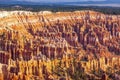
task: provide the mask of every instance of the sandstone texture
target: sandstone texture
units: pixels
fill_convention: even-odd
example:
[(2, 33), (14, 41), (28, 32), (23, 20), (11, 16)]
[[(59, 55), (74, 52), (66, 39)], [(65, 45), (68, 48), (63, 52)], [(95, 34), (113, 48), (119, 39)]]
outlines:
[[(120, 15), (106, 15), (98, 12), (86, 10), (86, 11), (63, 12), (58, 12), (54, 13), (49, 11), (34, 12), (24, 11), (11, 11), (9, 12), (5, 11), (1, 11), (0, 14), (0, 80), (73, 80), (73, 78), (69, 76), (72, 75), (73, 75), (77, 69), (77, 67), (83, 70), (83, 72), (87, 74), (91, 79), (91, 75), (90, 72), (93, 71), (98, 72), (101, 70), (105, 72), (109, 70), (110, 68), (111, 73), (115, 73), (114, 74), (114, 78), (120, 79), (118, 74), (115, 74), (116, 72), (120, 72), (120, 19)], [(57, 71), (58, 66), (67, 69), (65, 68), (69, 69), (71, 74), (69, 75), (66, 71), (63, 76), (59, 76), (53, 71)], [(97, 76), (99, 80), (106, 80), (106, 75), (102, 75), (104, 76)]]

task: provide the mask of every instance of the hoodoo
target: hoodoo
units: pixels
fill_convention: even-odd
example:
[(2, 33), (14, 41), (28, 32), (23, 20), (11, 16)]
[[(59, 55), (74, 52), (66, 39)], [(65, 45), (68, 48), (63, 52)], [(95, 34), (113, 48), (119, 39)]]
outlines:
[[(73, 80), (74, 76), (78, 74), (76, 71), (82, 72), (81, 77), (83, 76), (87, 78), (83, 80), (85, 80), (88, 78), (93, 80), (93, 78), (99, 80), (103, 78), (103, 77), (107, 78), (107, 73), (111, 73), (116, 80), (116, 76), (120, 76), (117, 72), (120, 72), (120, 19), (120, 15), (108, 15), (93, 11), (85, 10), (86, 11), (64, 12), (58, 12), (54, 13), (47, 11), (38, 12), (22, 11), (1, 11), (0, 14), (0, 80), (63, 80), (64, 77), (65, 79), (66, 80)], [(98, 75), (95, 73), (99, 73), (100, 76), (96, 76)], [(101, 74), (102, 72), (106, 75)], [(61, 74), (58, 73), (61, 72)]]

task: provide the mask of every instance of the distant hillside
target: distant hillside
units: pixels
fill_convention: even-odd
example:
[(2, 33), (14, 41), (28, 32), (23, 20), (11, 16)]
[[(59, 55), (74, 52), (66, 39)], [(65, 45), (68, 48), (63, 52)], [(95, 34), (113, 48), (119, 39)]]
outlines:
[(101, 6), (84, 6), (78, 5), (80, 6), (74, 5), (66, 5), (62, 4), (56, 5), (58, 4), (54, 5), (56, 4), (51, 4), (47, 5), (47, 3), (45, 4), (38, 5), (34, 5), (20, 4), (1, 4), (0, 6), (0, 10), (3, 11), (10, 11), (21, 10), (38, 12), (39, 11), (46, 11), (59, 12), (60, 11), (64, 12), (68, 11), (66, 12), (70, 11), (83, 10), (90, 10), (97, 11), (107, 14), (114, 14), (115, 15), (120, 14), (120, 7), (115, 7)]
[(8, 0), (10, 1), (6, 0), (0, 0), (0, 4), (21, 4), (34, 5), (40, 5), (47, 4), (45, 5), (55, 4), (53, 5), (57, 4), (61, 4), (59, 5), (64, 4), (64, 5), (71, 4), (120, 4), (120, 0), (113, 0), (99, 1), (87, 1), (79, 2), (81, 1), (75, 2), (44, 2), (46, 1), (42, 2), (32, 2), (26, 1), (22, 1)]

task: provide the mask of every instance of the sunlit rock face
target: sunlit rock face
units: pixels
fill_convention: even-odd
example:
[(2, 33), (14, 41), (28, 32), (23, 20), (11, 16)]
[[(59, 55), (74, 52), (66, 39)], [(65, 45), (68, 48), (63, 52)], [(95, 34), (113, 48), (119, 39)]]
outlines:
[[(13, 79), (14, 80), (20, 79), (23, 80), (29, 80), (31, 77), (35, 79), (32, 75), (39, 76), (39, 78), (48, 80), (48, 75), (46, 79), (42, 74), (47, 74), (51, 72), (51, 68), (50, 65), (56, 65), (51, 60), (57, 59), (61, 59), (62, 60), (66, 55), (69, 57), (74, 55), (78, 55), (80, 60), (85, 57), (88, 61), (85, 66), (82, 62), (81, 64), (87, 72), (91, 71), (93, 69), (93, 65), (96, 69), (100, 68), (104, 70), (105, 72), (106, 68), (106, 64), (108, 66), (116, 65), (113, 58), (115, 58), (116, 62), (116, 63), (120, 64), (120, 60), (118, 56), (120, 55), (120, 16), (118, 15), (106, 15), (98, 12), (90, 11), (86, 11), (64, 12), (58, 12), (54, 13), (47, 11), (38, 12), (18, 11), (13, 11), (9, 12), (5, 11), (0, 12), (0, 63), (6, 66), (7, 70), (7, 74), (1, 74), (1, 80)], [(104, 63), (106, 59), (107, 59), (107, 63)], [(4, 71), (0, 72), (3, 73)], [(109, 62), (112, 61), (114, 62)], [(1, 70), (3, 69), (2, 67)]]

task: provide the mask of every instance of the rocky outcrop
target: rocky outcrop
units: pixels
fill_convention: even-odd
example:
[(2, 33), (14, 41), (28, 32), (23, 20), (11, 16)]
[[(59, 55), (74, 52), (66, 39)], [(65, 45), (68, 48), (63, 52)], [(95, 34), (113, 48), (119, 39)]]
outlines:
[[(38, 12), (16, 11), (9, 12), (5, 11), (2, 12), (0, 12), (0, 63), (4, 64), (7, 68), (6, 70), (7, 74), (1, 74), (5, 80), (9, 79), (17, 80), (18, 78), (22, 80), (28, 80), (31, 78), (36, 79), (43, 79), (49, 80), (46, 78), (52, 77), (52, 68), (54, 68), (58, 64), (57, 60), (59, 60), (59, 59), (64, 62), (64, 58), (66, 62), (66, 58), (67, 57), (69, 57), (71, 61), (71, 57), (78, 57), (78, 59), (85, 70), (85, 72), (89, 72), (93, 70), (97, 70), (101, 69), (106, 72), (107, 67), (113, 67), (117, 65), (119, 67), (120, 61), (118, 56), (116, 59), (116, 55), (120, 56), (120, 16), (118, 15), (106, 15), (98, 12), (90, 11), (86, 11), (64, 12), (59, 12), (53, 13), (48, 11)], [(65, 65), (66, 65), (67, 68), (70, 64), (69, 64), (69, 58)], [(80, 60), (88, 60), (86, 62)], [(45, 76), (43, 75), (41, 74), (45, 74)]]
[(87, 62), (82, 62), (82, 66), (84, 67), (85, 72), (88, 72), (92, 70), (99, 71), (99, 69), (102, 69), (103, 71), (107, 71), (108, 68), (111, 67), (113, 68), (111, 72), (114, 72), (116, 70), (114, 69), (115, 67), (118, 68), (120, 67), (120, 58), (119, 57), (109, 58), (105, 58), (103, 57), (98, 60), (91, 60)]

